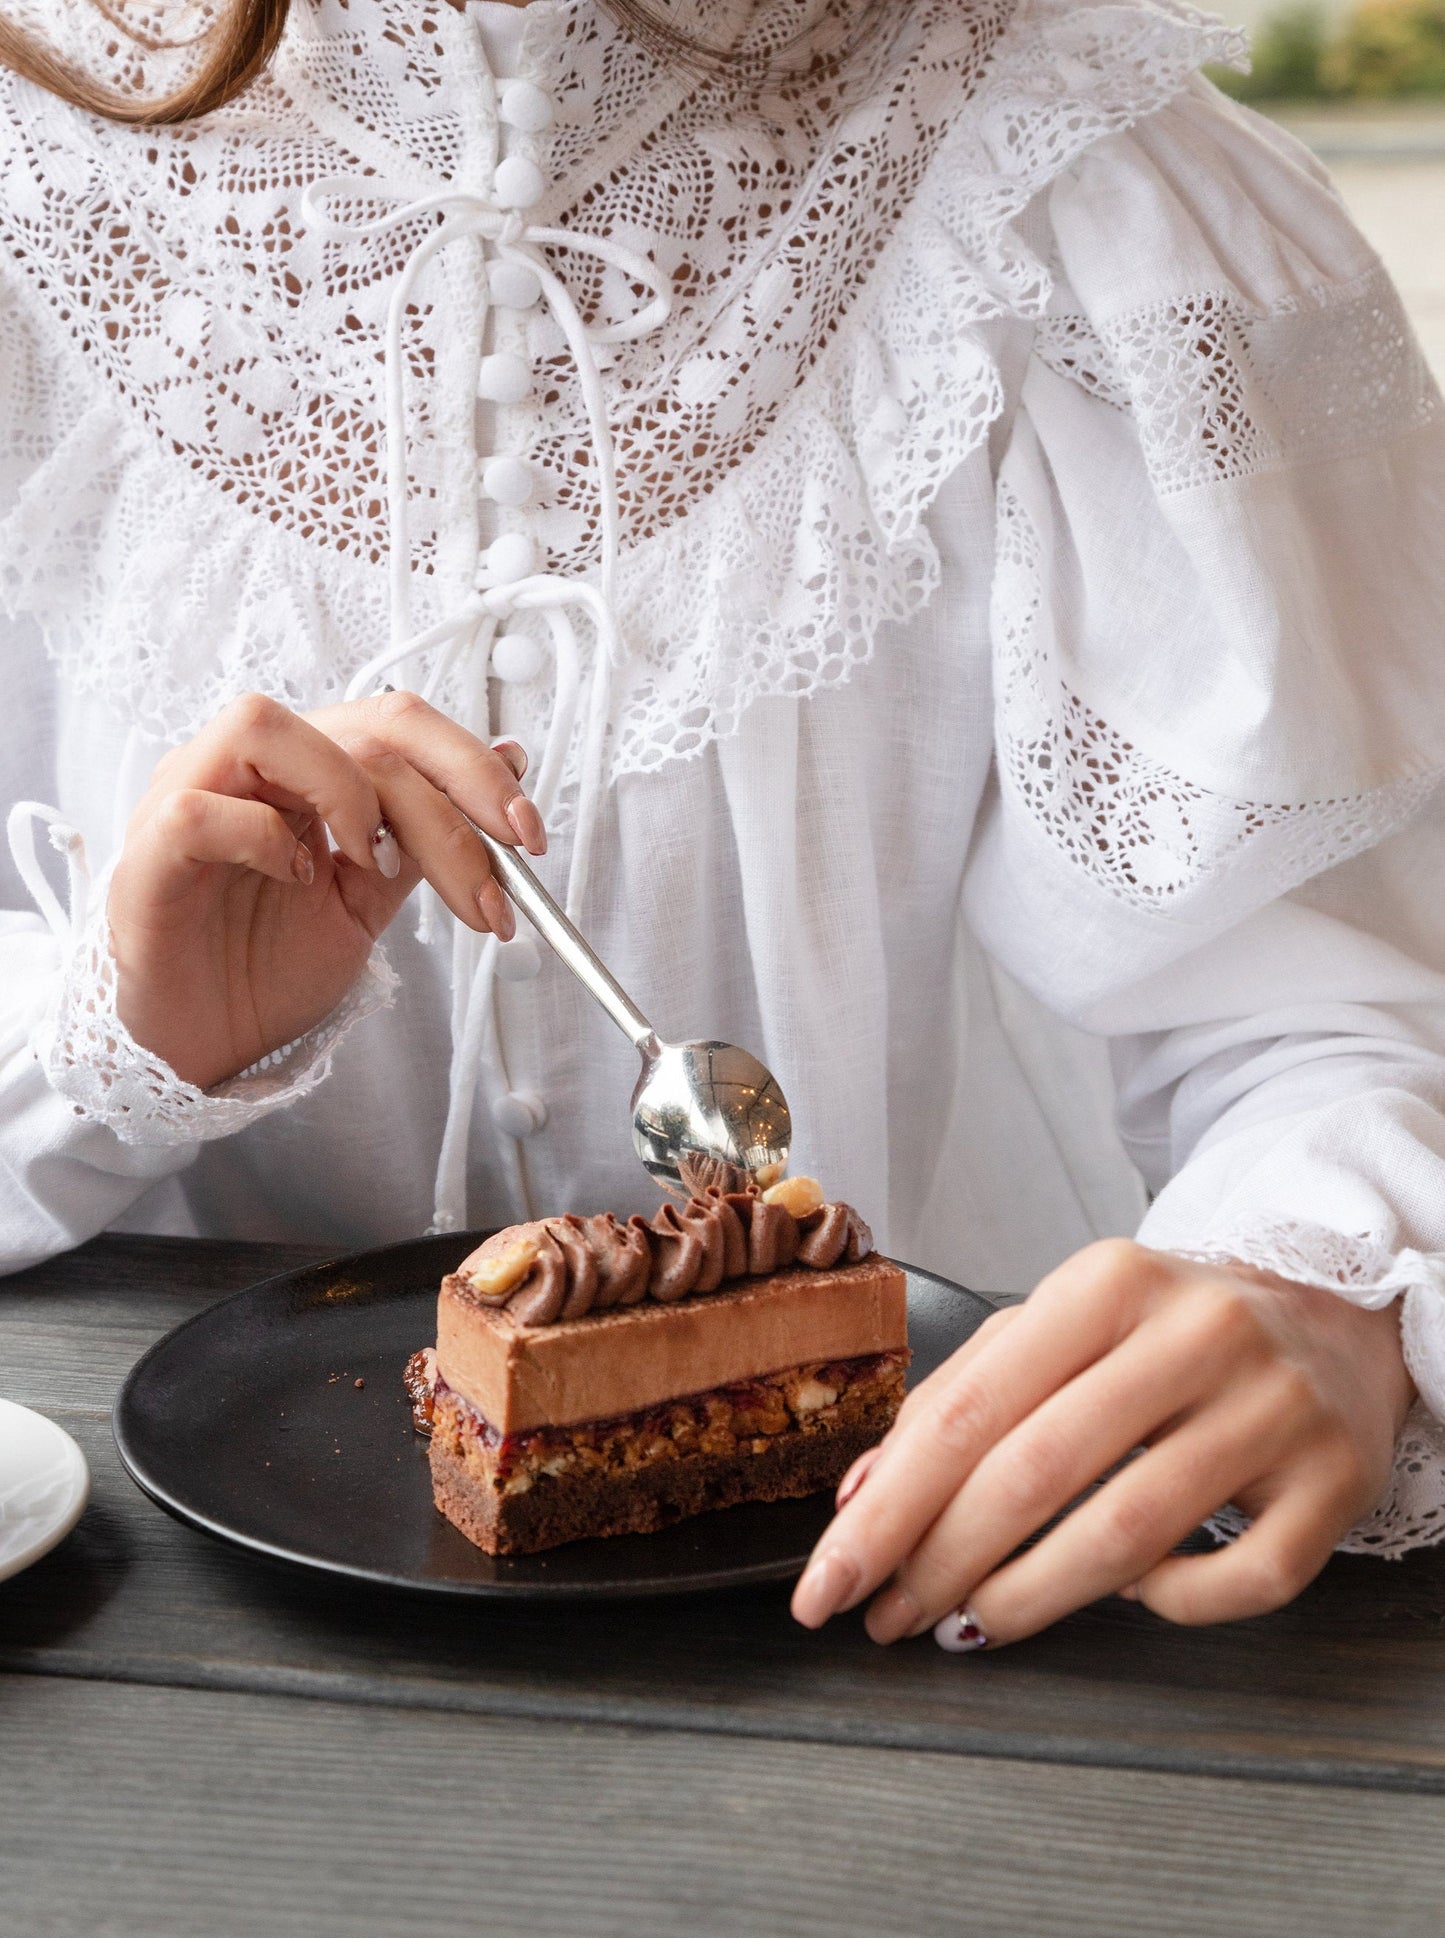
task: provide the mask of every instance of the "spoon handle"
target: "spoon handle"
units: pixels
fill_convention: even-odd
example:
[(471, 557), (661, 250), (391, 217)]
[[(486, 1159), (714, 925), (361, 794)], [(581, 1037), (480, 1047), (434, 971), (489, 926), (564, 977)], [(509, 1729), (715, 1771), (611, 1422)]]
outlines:
[(639, 1051), (656, 1036), (652, 1026), (608, 970), (519, 854), (479, 830), (493, 869), (504, 889), (549, 945)]

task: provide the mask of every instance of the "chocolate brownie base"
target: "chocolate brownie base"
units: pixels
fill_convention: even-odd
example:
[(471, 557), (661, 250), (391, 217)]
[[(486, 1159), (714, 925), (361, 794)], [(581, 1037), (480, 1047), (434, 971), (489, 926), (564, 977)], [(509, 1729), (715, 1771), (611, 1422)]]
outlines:
[(503, 1438), (459, 1395), (438, 1386), (430, 1464), (436, 1505), (476, 1545), (494, 1554), (538, 1552), (576, 1539), (656, 1530), (689, 1516), (751, 1500), (767, 1501), (799, 1497), (836, 1485), (849, 1465), (888, 1430), (901, 1403), (906, 1351), (794, 1369), (738, 1387), (697, 1395), (624, 1419)]

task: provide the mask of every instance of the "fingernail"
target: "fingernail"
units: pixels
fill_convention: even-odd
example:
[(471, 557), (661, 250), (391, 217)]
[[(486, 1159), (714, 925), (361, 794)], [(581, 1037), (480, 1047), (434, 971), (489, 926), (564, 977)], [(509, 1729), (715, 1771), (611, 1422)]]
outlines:
[(477, 892), (477, 902), (487, 926), (504, 941), (511, 940), (516, 932), (515, 918), (509, 901), (497, 883), (489, 878)]
[(315, 876), (314, 860), (310, 850), (304, 842), (296, 841), (291, 864), (293, 875), (300, 884), (308, 887), (313, 884)]
[(928, 1625), (923, 1621), (921, 1605), (908, 1590), (898, 1586), (892, 1586), (884, 1591), (874, 1602), (865, 1620), (866, 1631), (876, 1643), (885, 1645), (919, 1632)]
[(517, 794), (506, 804), (505, 813), (510, 825), (530, 854), (538, 857), (546, 853), (547, 838), (544, 824), (533, 802), (525, 795)]
[(401, 871), (401, 855), (394, 831), (388, 821), (383, 820), (371, 836), (371, 845), (378, 870), (387, 880), (395, 879)]
[(988, 1637), (969, 1608), (964, 1606), (944, 1617), (934, 1628), (934, 1640), (946, 1651), (956, 1653), (971, 1652), (988, 1647)]
[(839, 1551), (831, 1550), (813, 1558), (798, 1583), (792, 1601), (792, 1613), (802, 1625), (811, 1628), (819, 1627), (848, 1602), (858, 1583), (857, 1565)]
[(840, 1509), (857, 1494), (881, 1451), (881, 1446), (866, 1450), (848, 1469), (838, 1487), (835, 1497), (835, 1506)]
[(510, 740), (503, 740), (493, 744), (493, 751), (500, 755), (512, 770), (518, 781), (523, 779), (528, 769), (529, 761), (525, 749), (517, 742)]

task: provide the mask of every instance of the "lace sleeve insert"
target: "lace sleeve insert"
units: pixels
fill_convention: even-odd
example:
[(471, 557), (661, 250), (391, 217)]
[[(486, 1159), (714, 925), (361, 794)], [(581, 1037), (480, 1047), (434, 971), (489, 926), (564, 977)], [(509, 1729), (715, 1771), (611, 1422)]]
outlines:
[(117, 1013), (115, 970), (103, 897), (99, 898), (68, 961), (56, 1007), (36, 1032), (33, 1045), (53, 1088), (70, 1103), (77, 1116), (108, 1126), (123, 1144), (177, 1147), (227, 1136), (311, 1093), (329, 1074), (335, 1051), (354, 1023), (394, 1002), (398, 981), (379, 944), (375, 947), (362, 973), (340, 1005), (315, 1028), (238, 1075), (203, 1092), (135, 1041)]

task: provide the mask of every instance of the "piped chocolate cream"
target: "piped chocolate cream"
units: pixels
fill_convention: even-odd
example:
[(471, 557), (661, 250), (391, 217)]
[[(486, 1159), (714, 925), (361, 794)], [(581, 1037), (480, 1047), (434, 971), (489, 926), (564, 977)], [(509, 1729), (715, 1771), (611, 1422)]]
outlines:
[(797, 1263), (820, 1272), (864, 1257), (873, 1249), (870, 1229), (851, 1205), (825, 1202), (813, 1181), (795, 1178), (762, 1193), (711, 1188), (682, 1204), (667, 1202), (649, 1222), (637, 1215), (622, 1224), (610, 1212), (587, 1218), (568, 1215), (513, 1226), (489, 1238), (461, 1264), (448, 1282), (491, 1308), (506, 1308), (519, 1326), (544, 1327), (649, 1299), (665, 1306), (746, 1277), (765, 1277)]
[(827, 1203), (813, 1182), (796, 1178), (763, 1194), (710, 1189), (682, 1204), (669, 1202), (652, 1220), (565, 1216), (515, 1226), (486, 1241), (443, 1281), (438, 1310), (437, 1373), (499, 1433), (606, 1418), (790, 1367), (888, 1352), (907, 1346), (906, 1291), (903, 1272), (872, 1252), (869, 1228), (849, 1205)]

